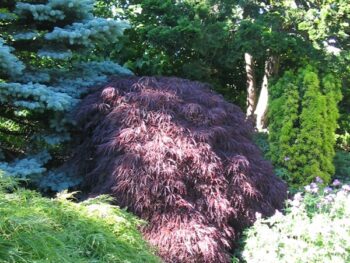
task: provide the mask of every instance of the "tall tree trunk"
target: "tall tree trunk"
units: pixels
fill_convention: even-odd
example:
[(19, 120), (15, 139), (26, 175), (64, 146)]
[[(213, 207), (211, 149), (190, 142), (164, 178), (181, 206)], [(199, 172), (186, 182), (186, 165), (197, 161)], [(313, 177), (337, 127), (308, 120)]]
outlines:
[(268, 84), (270, 77), (277, 74), (278, 73), (279, 63), (279, 57), (276, 55), (272, 55), (266, 60), (265, 65), (265, 67), (262, 85), (257, 105), (254, 114), (255, 112), (256, 118), (256, 127), (258, 131), (262, 131), (266, 126), (266, 118), (268, 103), (268, 98), (269, 94), (268, 89)]
[(248, 119), (254, 119), (254, 111), (256, 104), (256, 82), (255, 78), (254, 61), (253, 56), (249, 53), (245, 53), (244, 55), (245, 61), (245, 65), (247, 80), (247, 96), (246, 100), (247, 108), (246, 114)]

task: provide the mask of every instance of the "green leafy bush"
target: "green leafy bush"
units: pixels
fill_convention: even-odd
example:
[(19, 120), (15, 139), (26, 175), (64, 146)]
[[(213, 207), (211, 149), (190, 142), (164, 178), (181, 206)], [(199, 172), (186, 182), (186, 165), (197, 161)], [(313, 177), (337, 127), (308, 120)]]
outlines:
[(254, 143), (258, 146), (264, 156), (266, 156), (268, 153), (270, 149), (270, 147), (268, 139), (268, 134), (264, 132), (257, 132), (253, 134), (253, 139)]
[(336, 135), (337, 145), (338, 148), (343, 150), (346, 151), (350, 151), (350, 133), (346, 132), (342, 133), (344, 134), (338, 134)]
[(268, 219), (259, 219), (252, 228), (248, 229), (245, 233), (246, 238), (244, 242), (245, 244), (241, 255), (244, 260), (250, 263), (265, 262), (298, 262), (302, 263), (321, 262), (350, 262), (350, 221), (348, 220), (350, 216), (350, 186), (341, 184), (339, 180), (334, 180), (332, 187), (320, 188), (321, 181), (306, 186), (305, 191), (297, 193), (292, 200), (289, 201), (287, 210), (285, 215), (277, 212), (274, 216)]
[[(141, 222), (126, 212), (105, 202), (107, 198), (93, 198), (79, 204), (67, 200), (67, 195), (62, 194), (54, 199), (44, 198), (35, 192), (15, 187), (13, 183), (0, 177), (0, 262), (14, 262), (18, 263), (31, 262), (90, 262), (160, 262), (143, 239), (137, 229)], [(9, 193), (7, 189), (13, 189)]]
[(344, 181), (350, 181), (350, 152), (342, 151), (337, 151), (334, 159), (334, 163), (336, 172), (335, 173), (335, 177)]
[(298, 186), (308, 184), (318, 176), (328, 183), (335, 171), (333, 163), (335, 140), (335, 131), (337, 127), (337, 120), (339, 116), (337, 105), (341, 98), (341, 86), (339, 82), (333, 75), (329, 74), (322, 77), (322, 81), (318, 80), (320, 75), (314, 67), (308, 66), (299, 70), (296, 76), (292, 71), (286, 72), (282, 78), (274, 85), (271, 88), (271, 93), (269, 115), (269, 134), (270, 150), (268, 156), (276, 167), (283, 171), (284, 179), (288, 181), (292, 186)]

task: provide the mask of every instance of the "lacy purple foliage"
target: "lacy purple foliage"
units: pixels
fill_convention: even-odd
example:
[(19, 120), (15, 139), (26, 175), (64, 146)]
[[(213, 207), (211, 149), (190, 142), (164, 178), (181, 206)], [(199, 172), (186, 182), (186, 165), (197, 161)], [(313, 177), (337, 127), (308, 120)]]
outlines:
[(145, 237), (151, 244), (156, 246), (159, 254), (167, 262), (230, 262), (230, 253), (234, 247), (234, 241), (243, 228), (254, 223), (256, 212), (269, 216), (282, 207), (286, 196), (286, 185), (273, 174), (271, 164), (263, 159), (259, 150), (251, 141), (250, 135), (253, 129), (245, 122), (245, 116), (238, 107), (227, 102), (220, 96), (210, 90), (207, 84), (175, 78), (128, 77), (112, 79), (105, 87), (84, 99), (76, 114), (77, 120), (83, 131), (83, 141), (76, 151), (75, 159), (86, 184), (93, 194), (110, 193), (115, 196), (119, 205), (128, 209), (150, 223), (141, 230)]

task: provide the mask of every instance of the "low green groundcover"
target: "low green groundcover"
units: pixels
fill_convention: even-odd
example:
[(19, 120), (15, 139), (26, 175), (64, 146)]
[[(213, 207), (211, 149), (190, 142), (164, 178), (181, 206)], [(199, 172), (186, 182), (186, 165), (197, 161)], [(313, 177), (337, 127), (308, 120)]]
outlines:
[[(53, 199), (44, 198), (35, 192), (19, 188), (15, 189), (5, 180), (0, 177), (0, 262), (14, 262), (18, 263), (27, 262), (53, 262), (68, 263), (93, 262), (130, 262), (134, 263), (139, 262), (160, 262), (138, 232), (137, 228), (142, 222), (126, 212), (105, 202), (104, 198), (90, 199), (81, 203), (74, 203), (70, 201), (63, 195)], [(8, 191), (9, 187), (13, 190)]]

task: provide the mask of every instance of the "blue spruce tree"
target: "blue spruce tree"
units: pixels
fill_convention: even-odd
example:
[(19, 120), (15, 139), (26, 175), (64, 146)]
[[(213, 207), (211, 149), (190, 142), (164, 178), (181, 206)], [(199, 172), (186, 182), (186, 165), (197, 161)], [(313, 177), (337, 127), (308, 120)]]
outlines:
[(44, 187), (50, 187), (56, 191), (79, 182), (61, 171), (48, 170), (47, 167), (54, 167), (65, 143), (70, 139), (69, 128), (72, 124), (69, 118), (69, 114), (89, 87), (106, 81), (108, 75), (125, 74), (132, 74), (128, 70), (100, 56), (98, 50), (103, 50), (104, 45), (118, 41), (118, 37), (122, 35), (124, 29), (128, 27), (126, 22), (95, 17), (93, 13), (94, 0), (5, 0), (0, 2), (0, 159), (0, 169), (7, 174), (14, 176), (31, 179)]

